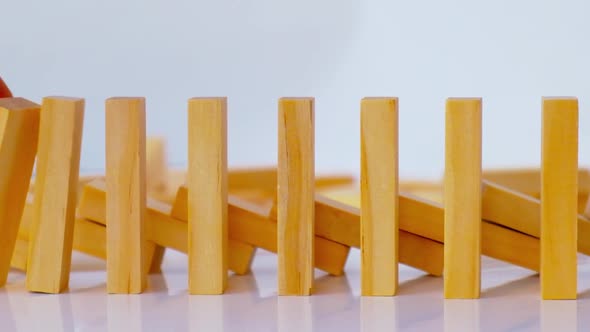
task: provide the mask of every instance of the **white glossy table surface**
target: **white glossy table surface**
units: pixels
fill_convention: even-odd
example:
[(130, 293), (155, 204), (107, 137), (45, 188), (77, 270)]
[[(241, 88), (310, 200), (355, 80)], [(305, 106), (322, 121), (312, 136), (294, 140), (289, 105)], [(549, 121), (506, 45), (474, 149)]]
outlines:
[(346, 277), (331, 277), (316, 270), (316, 294), (310, 297), (276, 297), (276, 256), (260, 250), (253, 265), (253, 273), (245, 276), (230, 276), (228, 293), (222, 296), (187, 296), (186, 256), (172, 251), (167, 251), (163, 274), (150, 276), (150, 288), (143, 295), (106, 295), (104, 262), (79, 254), (74, 254), (69, 292), (59, 295), (31, 294), (24, 290), (24, 274), (12, 270), (7, 286), (0, 293), (0, 331), (7, 331), (277, 331), (443, 331), (590, 331), (590, 259), (580, 256), (579, 275), (579, 299), (575, 301), (541, 301), (539, 294), (539, 277), (532, 272), (483, 257), (482, 300), (442, 300), (442, 278), (430, 277), (403, 265), (400, 269), (400, 289), (397, 297), (361, 298), (359, 284), (359, 251), (353, 250), (349, 258)]

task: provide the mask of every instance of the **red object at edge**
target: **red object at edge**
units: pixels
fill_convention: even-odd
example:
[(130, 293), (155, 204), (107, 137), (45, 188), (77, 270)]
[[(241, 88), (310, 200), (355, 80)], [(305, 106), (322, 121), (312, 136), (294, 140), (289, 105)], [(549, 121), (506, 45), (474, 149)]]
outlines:
[(0, 76), (0, 98), (3, 98), (12, 97), (12, 94), (10, 90)]

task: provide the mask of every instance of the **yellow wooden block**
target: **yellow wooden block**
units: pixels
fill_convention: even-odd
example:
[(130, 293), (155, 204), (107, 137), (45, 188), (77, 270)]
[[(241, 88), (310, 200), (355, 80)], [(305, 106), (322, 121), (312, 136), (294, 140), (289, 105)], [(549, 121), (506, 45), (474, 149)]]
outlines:
[[(492, 169), (484, 170), (482, 174), (482, 178), (488, 181), (511, 189), (533, 197), (540, 198), (541, 192), (541, 168), (508, 168), (506, 169)], [(578, 171), (578, 194), (586, 194), (586, 195), (590, 193), (590, 170), (585, 168), (580, 168)]]
[(278, 234), (278, 295), (308, 295), (312, 294), (314, 274), (313, 268), (314, 248), (314, 178), (315, 174), (314, 155), (314, 98), (281, 98), (279, 102), (278, 129), (278, 197), (277, 212)]
[(222, 294), (227, 286), (227, 237), (227, 197), (228, 193), (227, 174), (227, 98), (191, 98), (188, 103), (188, 157), (189, 161), (187, 181), (188, 193), (188, 246), (189, 265), (188, 269), (189, 289), (189, 294)]
[(444, 184), (445, 218), (444, 298), (479, 298), (480, 294), (481, 260), (481, 115), (481, 99), (456, 99), (452, 98), (447, 100), (446, 109), (445, 173)]
[(489, 181), (482, 181), (482, 218), (538, 238), (540, 237), (541, 204), (539, 200), (523, 193), (512, 190)]
[[(149, 199), (147, 201), (146, 221), (148, 244), (148, 249), (155, 244), (182, 252), (187, 254), (188, 246), (188, 226), (186, 220), (186, 187), (184, 187), (184, 221), (179, 220), (170, 216), (171, 210), (171, 206), (168, 204)], [(105, 226), (106, 214), (105, 208), (106, 200), (106, 185), (103, 180), (98, 180), (88, 184), (84, 188), (78, 209), (79, 216), (101, 224)], [(232, 243), (237, 241), (230, 240), (228, 248), (229, 250), (229, 267), (235, 274), (245, 274), (249, 272), (251, 260), (255, 253), (255, 247), (242, 243)], [(146, 257), (146, 265), (154, 264), (152, 259), (151, 262)]]
[[(358, 191), (355, 200), (351, 205), (334, 200), (316, 193), (315, 204), (315, 235), (351, 247), (360, 248), (360, 197)], [(442, 275), (443, 259), (443, 253), (442, 238), (437, 241), (401, 229), (404, 223), (413, 224), (415, 220), (404, 219), (403, 197), (399, 196), (399, 219), (400, 225), (398, 246), (399, 256), (399, 262), (436, 276)], [(429, 205), (425, 204), (421, 210), (429, 210)], [(430, 221), (426, 222), (425, 230), (429, 228)], [(440, 216), (442, 221), (442, 212)]]
[[(488, 181), (483, 181), (482, 188), (482, 218), (489, 221), (534, 237), (538, 239), (541, 235), (541, 201), (538, 199), (493, 183)], [(585, 215), (577, 215), (578, 236), (577, 245), (578, 252), (588, 255), (590, 255), (590, 227), (589, 212)]]
[[(106, 259), (106, 229), (103, 225), (80, 218), (76, 218), (74, 229), (73, 242), (73, 249), (101, 259)], [(27, 197), (27, 201), (24, 209), (19, 230), (18, 237), (20, 241), (28, 244), (30, 236), (30, 227), (27, 227), (31, 224), (33, 217), (33, 200), (34, 202), (33, 195), (29, 194)], [(25, 254), (25, 258), (22, 258), (26, 260), (26, 251)]]
[[(0, 98), (0, 230), (0, 268), (0, 287), (5, 285), (15, 250), (20, 250), (14, 255), (20, 255), (22, 249), (17, 239), (17, 235), (24, 206), (37, 150), (39, 126), (39, 105), (21, 98)], [(15, 260), (21, 264), (27, 260)]]
[(28, 254), (28, 241), (21, 238), (17, 236), (15, 243), (13, 252), (10, 263), (10, 267), (23, 271), (26, 271), (27, 260)]
[(396, 294), (398, 283), (398, 110), (398, 98), (364, 98), (361, 102), (361, 250), (361, 293), (365, 296), (391, 296)]
[[(541, 172), (540, 168), (521, 168), (509, 169), (498, 169), (484, 170), (482, 174), (483, 179), (499, 185), (536, 198), (540, 198), (541, 192)], [(578, 169), (578, 213), (583, 213), (590, 193), (590, 169)]]
[[(228, 224), (229, 228), (230, 250), (232, 240), (237, 243), (244, 244), (244, 243), (273, 252), (277, 253), (277, 225), (276, 221), (270, 218), (270, 211), (247, 201), (238, 196), (230, 195), (228, 201)], [(316, 248), (314, 260), (316, 267), (332, 275), (342, 275), (349, 251), (349, 246), (338, 243), (334, 241), (328, 240), (320, 236), (314, 236), (314, 244)], [(180, 220), (187, 221), (187, 189), (185, 185), (179, 188), (176, 201), (172, 209), (171, 216)], [(358, 221), (357, 219), (357, 235), (359, 232)], [(230, 264), (232, 260), (230, 251)], [(357, 243), (361, 240), (358, 237)]]
[(541, 176), (541, 294), (543, 299), (575, 299), (577, 295), (577, 212), (578, 178), (578, 101), (574, 98), (543, 98)]
[(45, 97), (43, 101), (40, 116), (40, 125), (36, 173), (33, 218), (31, 224), (27, 268), (26, 286), (29, 291), (49, 293), (59, 293), (68, 287), (77, 195), (80, 154), (84, 113), (84, 99), (57, 97)]
[(145, 99), (129, 97), (108, 98), (105, 103), (106, 125), (106, 169), (107, 199), (106, 205), (107, 237), (107, 293), (134, 294), (143, 292), (147, 284), (147, 277), (144, 272), (146, 239), (144, 226), (146, 197), (146, 138)]
[[(399, 242), (400, 262), (435, 275), (442, 275), (442, 254), (444, 238), (444, 209), (442, 205), (411, 194), (399, 193)], [(539, 271), (539, 239), (486, 221), (482, 221), (482, 253), (487, 256), (502, 260), (535, 271)], [(316, 195), (316, 235), (355, 247), (359, 246), (360, 233), (359, 228), (359, 216), (360, 196), (358, 192), (354, 195), (347, 196), (347, 203), (342, 203), (320, 195)]]
[[(77, 251), (102, 259), (106, 259), (106, 228), (104, 224), (100, 224), (86, 219), (77, 217), (75, 222), (72, 248)], [(22, 245), (28, 245), (30, 228), (28, 227), (31, 223), (33, 212), (33, 195), (29, 194), (27, 197), (27, 202), (24, 209), (19, 230), (18, 237)], [(152, 244), (147, 246), (146, 253), (146, 263), (144, 268), (150, 267), (150, 264), (159, 267), (160, 262), (157, 262), (156, 253), (157, 248)], [(26, 266), (22, 267), (22, 262), (26, 262), (27, 252), (19, 253), (15, 253), (12, 260), (11, 267), (26, 270)], [(103, 188), (106, 188), (103, 178), (96, 181), (103, 184)], [(103, 206), (106, 204), (103, 190)], [(103, 221), (104, 217), (105, 212), (103, 212)]]
[(399, 187), (399, 191), (411, 194), (420, 197), (427, 199), (431, 201), (439, 203), (443, 203), (443, 187), (442, 183), (431, 181), (412, 181), (406, 180), (400, 182)]
[[(106, 230), (103, 225), (94, 224), (103, 229), (99, 232), (88, 232), (84, 231), (89, 227), (78, 226), (80, 220), (86, 221), (82, 219), (76, 219), (76, 226), (74, 226), (74, 237), (72, 245), (73, 249), (99, 258), (106, 259)], [(26, 270), (26, 265), (28, 253), (29, 237), (30, 227), (33, 217), (33, 195), (29, 193), (27, 197), (27, 201), (24, 208), (18, 233), (17, 245), (20, 246), (18, 252), (16, 250), (12, 256), (11, 267), (21, 270)], [(96, 243), (101, 241), (104, 242), (99, 246), (103, 249), (96, 249)], [(89, 251), (85, 250), (89, 247)]]
[(105, 226), (82, 218), (77, 218), (75, 224), (74, 233), (73, 248), (76, 250), (95, 257), (103, 259), (107, 259), (107, 231)]
[(490, 257), (529, 269), (538, 272), (540, 269), (540, 243), (539, 239), (513, 230), (490, 222), (482, 222), (481, 229), (482, 229), (481, 248), (483, 254)]

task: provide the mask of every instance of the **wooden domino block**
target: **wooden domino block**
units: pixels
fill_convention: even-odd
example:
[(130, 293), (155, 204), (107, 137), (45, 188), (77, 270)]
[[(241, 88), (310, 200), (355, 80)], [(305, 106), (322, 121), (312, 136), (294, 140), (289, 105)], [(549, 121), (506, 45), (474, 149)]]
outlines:
[(278, 239), (278, 295), (310, 295), (312, 291), (314, 275), (313, 267), (314, 249), (314, 154), (314, 98), (283, 98), (279, 100), (278, 133), (278, 203), (277, 207)]
[(445, 221), (444, 241), (445, 245), (444, 274), (444, 298), (479, 298), (480, 294), (481, 260), (481, 123), (481, 99), (452, 99), (447, 99), (446, 110), (445, 174), (444, 183)]
[[(521, 168), (519, 169), (498, 169), (484, 170), (482, 174), (483, 179), (506, 188), (509, 188), (520, 193), (537, 198), (541, 197), (541, 168)], [(583, 213), (590, 194), (590, 170), (583, 168), (578, 170), (578, 213)]]
[[(277, 253), (277, 222), (270, 217), (270, 209), (266, 209), (234, 195), (229, 195), (228, 202), (228, 222), (230, 245), (230, 250), (232, 241), (243, 244), (247, 244), (273, 252)], [(320, 236), (314, 236), (314, 246), (318, 249), (314, 251), (314, 261), (316, 267), (332, 275), (342, 275), (349, 251), (349, 246), (338, 243), (334, 241), (328, 240)], [(181, 186), (178, 191), (177, 198), (171, 212), (171, 216), (179, 220), (187, 221), (187, 190), (186, 186)], [(230, 264), (232, 254), (230, 251)], [(357, 243), (361, 240), (357, 239)]]
[(10, 267), (26, 272), (27, 259), (28, 255), (28, 241), (17, 237), (14, 248), (10, 263)]
[(5, 285), (12, 260), (19, 263), (21, 267), (26, 260), (18, 259), (14, 260), (15, 255), (20, 257), (22, 253), (21, 242), (16, 239), (24, 206), (37, 150), (39, 126), (39, 105), (21, 98), (0, 98), (0, 230), (0, 267), (0, 287)]
[(105, 226), (83, 218), (77, 218), (75, 224), (74, 233), (73, 248), (78, 251), (102, 259), (107, 259), (107, 231)]
[[(315, 203), (315, 235), (351, 247), (360, 248), (360, 199), (358, 193), (353, 203), (357, 206), (352, 206), (329, 198), (320, 194), (316, 194)], [(443, 248), (442, 239), (438, 242), (420, 235), (414, 234), (401, 229), (402, 224), (400, 223), (398, 247), (399, 255), (399, 262), (435, 276), (441, 276), (443, 267)], [(399, 214), (399, 219), (402, 223), (403, 213), (402, 197), (400, 195)], [(413, 220), (408, 220), (409, 225), (413, 223)]]
[(391, 296), (396, 294), (398, 283), (398, 137), (398, 98), (364, 98), (361, 103), (361, 244), (361, 293), (365, 296)]
[[(182, 252), (187, 254), (188, 246), (188, 231), (186, 205), (186, 187), (183, 187), (183, 192), (184, 220), (180, 220), (170, 216), (172, 207), (168, 204), (149, 199), (147, 200), (146, 213), (146, 220), (148, 244), (148, 249), (155, 244)], [(88, 184), (84, 188), (78, 209), (78, 215), (82, 217), (103, 225), (106, 225), (106, 212), (105, 208), (106, 200), (106, 186), (103, 180), (98, 180)], [(228, 247), (229, 255), (228, 265), (230, 270), (237, 274), (245, 274), (249, 272), (252, 259), (255, 253), (255, 248), (242, 242), (238, 242), (230, 239)], [(150, 260), (146, 259), (146, 265), (149, 266)]]
[(578, 103), (576, 98), (543, 98), (541, 181), (541, 293), (543, 299), (576, 299), (577, 295), (577, 218), (578, 124)]
[(193, 98), (188, 101), (188, 156), (189, 161), (188, 172), (188, 218), (189, 294), (222, 294), (227, 286), (227, 197), (228, 193), (227, 174), (227, 98)]
[[(72, 248), (77, 251), (102, 259), (106, 259), (106, 228), (104, 224), (105, 216), (105, 212), (103, 208), (103, 223), (101, 224), (83, 218), (77, 217), (75, 222)], [(21, 246), (28, 245), (30, 229), (33, 213), (33, 195), (29, 194), (27, 197), (27, 202), (24, 209), (18, 236), (18, 240)], [(26, 270), (26, 266), (21, 265), (27, 260), (27, 252), (15, 252), (10, 267)], [(153, 245), (148, 245), (146, 251), (146, 263), (144, 268), (151, 266), (147, 264), (155, 265), (157, 260), (155, 257), (157, 248)], [(103, 179), (96, 180), (103, 184), (103, 187), (106, 191), (106, 186)], [(103, 189), (103, 207), (106, 203), (106, 197)]]
[(146, 139), (145, 98), (111, 98), (106, 100), (105, 106), (106, 124), (106, 153), (107, 213), (106, 218), (107, 226), (107, 292), (123, 294), (130, 293), (135, 294), (143, 292), (147, 284), (147, 277), (144, 272), (146, 239), (144, 226), (146, 197)]
[[(482, 188), (482, 218), (497, 224), (534, 237), (539, 240), (541, 234), (541, 201), (538, 199), (488, 181), (483, 181)], [(586, 255), (590, 255), (590, 221), (588, 218), (590, 210), (583, 215), (577, 215), (577, 222), (578, 232), (577, 251)]]
[[(398, 197), (399, 219), (399, 261), (405, 264), (437, 276), (442, 276), (444, 231), (444, 209), (442, 205), (417, 196), (400, 192)], [(501, 260), (535, 271), (539, 271), (539, 239), (486, 221), (482, 221), (482, 254)], [(350, 197), (347, 204), (342, 203), (320, 195), (316, 195), (316, 235), (354, 247), (360, 247), (360, 229), (359, 225), (360, 211), (360, 197), (357, 192), (356, 197)]]
[(43, 101), (40, 116), (40, 124), (33, 213), (30, 232), (27, 269), (26, 286), (29, 291), (49, 293), (59, 293), (68, 287), (74, 227), (83, 121), (84, 115), (84, 99), (57, 97), (45, 97)]

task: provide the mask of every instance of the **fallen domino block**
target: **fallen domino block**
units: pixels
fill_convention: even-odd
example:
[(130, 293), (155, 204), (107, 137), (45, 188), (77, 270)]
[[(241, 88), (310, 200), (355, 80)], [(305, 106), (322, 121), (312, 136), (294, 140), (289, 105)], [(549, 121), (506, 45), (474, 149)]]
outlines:
[[(89, 220), (79, 217), (75, 219), (72, 246), (74, 250), (102, 259), (106, 259), (106, 228), (103, 224), (99, 224)], [(29, 227), (31, 222), (33, 210), (33, 197), (30, 193), (27, 198), (27, 202), (24, 208), (18, 235), (17, 244), (21, 246), (28, 246), (30, 228)], [(26, 271), (26, 265), (22, 264), (27, 261), (28, 252), (20, 250), (14, 252), (11, 263), (11, 267)], [(146, 249), (146, 258), (145, 272), (151, 271), (150, 266), (154, 266), (154, 262), (160, 263), (153, 257), (157, 253), (155, 246), (148, 245)]]
[[(398, 197), (399, 201), (400, 257), (400, 262), (423, 270), (435, 275), (442, 275), (442, 249), (444, 240), (444, 209), (442, 205), (407, 193), (400, 193)], [(539, 271), (540, 262), (539, 239), (494, 223), (482, 220), (482, 253), (487, 256), (501, 260), (535, 271)], [(316, 194), (316, 234), (355, 247), (359, 247), (360, 235), (360, 198), (358, 194), (354, 200), (351, 196), (348, 201), (351, 205), (344, 204)], [(428, 243), (438, 243), (441, 252), (435, 255), (426, 253), (424, 248), (411, 252), (405, 249), (404, 239), (416, 237), (427, 241), (414, 241), (415, 247), (420, 248)], [(408, 257), (418, 256), (418, 261), (430, 264), (421, 268), (404, 261)], [(437, 274), (424, 269), (429, 266), (441, 267)]]
[[(506, 188), (509, 188), (517, 192), (540, 199), (541, 193), (541, 172), (540, 168), (524, 168), (520, 169), (508, 169), (484, 170), (482, 177), (483, 179)], [(590, 170), (582, 168), (578, 170), (578, 213), (583, 213), (590, 194)]]
[[(523, 233), (539, 239), (541, 235), (541, 201), (538, 199), (488, 181), (483, 181), (482, 188), (482, 218), (488, 221)], [(580, 214), (577, 216), (578, 238), (578, 252), (582, 253), (586, 255), (590, 255), (590, 210), (585, 214)]]
[[(360, 248), (360, 197), (358, 192), (355, 197), (344, 203), (327, 197), (321, 194), (315, 194), (315, 235), (345, 245), (349, 247)], [(400, 223), (399, 236), (399, 262), (423, 271), (435, 276), (441, 276), (443, 268), (443, 248), (442, 240), (437, 241), (403, 230)], [(271, 218), (276, 219), (276, 201), (271, 211)], [(401, 222), (403, 207), (399, 205), (399, 217)], [(399, 196), (400, 204), (403, 197)]]
[[(153, 200), (148, 199), (146, 213), (147, 237), (150, 242), (186, 253), (188, 249), (187, 241), (188, 227), (187, 222), (173, 218), (170, 214), (171, 206), (167, 204)], [(105, 226), (106, 214), (105, 206), (106, 202), (106, 186), (103, 180), (97, 180), (85, 185), (78, 208), (78, 216), (91, 220)], [(231, 270), (237, 274), (245, 274), (249, 272), (252, 259), (255, 253), (255, 249), (253, 246), (235, 241), (230, 240), (228, 245), (229, 255), (228, 265)]]
[[(228, 199), (228, 215), (229, 239), (234, 241), (244, 243), (273, 252), (277, 251), (277, 226), (276, 221), (269, 219), (269, 212), (234, 195), (230, 195)], [(350, 247), (324, 238), (316, 235), (314, 238), (315, 252), (315, 267), (333, 275), (342, 275)], [(187, 187), (181, 186), (178, 191), (177, 198), (171, 212), (171, 216), (180, 220), (187, 220)]]
[[(18, 255), (22, 254), (22, 244), (17, 239), (18, 230), (27, 195), (30, 180), (37, 150), (40, 114), (40, 105), (21, 98), (0, 98), (0, 230), (0, 266), (0, 287), (5, 285), (15, 249)], [(26, 260), (18, 260), (20, 266), (25, 262)]]
[(19, 237), (17, 237), (12, 257), (10, 263), (10, 267), (20, 270), (24, 272), (26, 271), (27, 258), (28, 254), (28, 241)]

